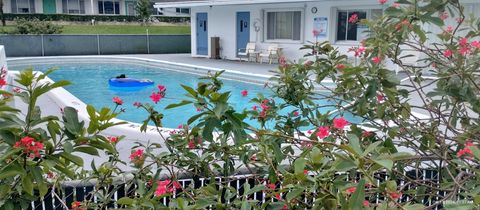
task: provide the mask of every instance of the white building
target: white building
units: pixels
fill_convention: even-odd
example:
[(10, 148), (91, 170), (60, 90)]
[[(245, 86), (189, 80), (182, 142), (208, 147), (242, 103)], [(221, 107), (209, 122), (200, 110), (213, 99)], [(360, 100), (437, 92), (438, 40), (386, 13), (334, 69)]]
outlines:
[[(357, 14), (360, 19), (365, 18), (372, 19), (382, 14), (384, 9), (390, 6), (394, 0), (390, 0), (386, 5), (380, 5), (377, 0), (214, 0), (178, 1), (166, 3), (158, 3), (153, 7), (160, 8), (191, 8), (192, 57), (210, 57), (210, 37), (220, 37), (220, 57), (227, 59), (237, 59), (238, 50), (246, 47), (246, 43), (251, 42), (256, 43), (256, 48), (266, 50), (271, 43), (277, 43), (287, 58), (296, 60), (306, 54), (298, 49), (305, 44), (314, 41), (329, 41), (343, 52), (347, 51), (350, 47), (359, 45), (359, 41), (364, 38), (366, 27), (359, 25), (349, 25), (348, 18), (353, 14)], [(467, 10), (480, 15), (480, 0), (465, 0), (461, 2), (467, 6)], [(320, 31), (317, 37), (313, 35), (313, 30)]]
[(3, 9), (4, 13), (23, 14), (60, 14), (93, 15), (136, 15), (135, 8), (138, 0), (3, 0)]

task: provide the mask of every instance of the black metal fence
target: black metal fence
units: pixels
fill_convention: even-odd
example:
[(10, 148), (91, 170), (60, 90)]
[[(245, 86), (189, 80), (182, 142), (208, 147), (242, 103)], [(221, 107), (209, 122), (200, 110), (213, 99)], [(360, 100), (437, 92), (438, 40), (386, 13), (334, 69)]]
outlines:
[[(103, 195), (113, 192), (110, 196), (113, 201), (108, 204), (105, 209), (114, 208), (120, 208), (124, 207), (114, 202), (123, 197), (135, 197), (135, 184), (117, 181), (119, 184), (113, 189), (97, 189), (94, 181), (86, 182), (70, 182), (64, 185), (63, 189), (51, 189), (43, 199), (31, 203), (30, 209), (35, 210), (64, 209), (70, 209), (72, 202), (89, 200), (95, 202), (101, 202), (101, 199), (95, 196), (97, 190), (103, 191)], [(220, 183), (229, 183), (230, 187), (235, 188), (242, 195), (246, 185), (250, 185), (250, 189), (257, 184), (268, 184), (264, 181), (260, 182), (251, 175), (238, 175), (230, 177), (226, 180), (221, 178), (216, 178), (212, 180), (208, 178), (188, 178), (180, 179), (179, 182), (183, 188), (189, 187), (196, 189), (207, 185), (213, 182)], [(440, 200), (446, 194), (443, 192), (438, 192), (433, 196), (428, 196), (429, 192), (423, 192), (420, 197), (411, 192), (420, 192), (418, 182), (410, 182), (406, 180), (395, 179), (401, 192), (409, 192), (403, 194), (399, 201), (404, 202), (420, 203), (426, 205), (431, 205)], [(440, 176), (436, 170), (418, 169), (407, 171), (404, 175), (413, 180), (419, 180), (425, 184), (438, 185)], [(264, 203), (270, 199), (263, 190), (249, 195), (249, 200), (253, 200), (259, 203)], [(367, 198), (371, 204), (381, 203), (385, 199), (385, 195), (377, 193), (378, 194), (369, 195)], [(378, 173), (374, 175), (378, 183), (387, 180), (393, 180), (385, 173)], [(345, 181), (356, 182), (361, 178), (360, 173), (353, 177), (347, 175)], [(163, 198), (162, 203), (168, 207), (170, 198)], [(315, 202), (314, 196), (310, 196), (311, 200), (304, 201), (311, 204)], [(231, 202), (234, 198), (230, 199), (222, 199), (222, 202)], [(176, 191), (171, 197), (176, 197), (180, 191)], [(442, 209), (442, 204), (433, 209)], [(284, 199), (286, 192), (279, 195)]]
[(190, 53), (191, 45), (191, 40), (190, 35), (0, 35), (0, 45), (4, 45), (7, 57), (40, 56), (78, 55), (100, 55), (123, 54), (156, 54), (179, 53)]

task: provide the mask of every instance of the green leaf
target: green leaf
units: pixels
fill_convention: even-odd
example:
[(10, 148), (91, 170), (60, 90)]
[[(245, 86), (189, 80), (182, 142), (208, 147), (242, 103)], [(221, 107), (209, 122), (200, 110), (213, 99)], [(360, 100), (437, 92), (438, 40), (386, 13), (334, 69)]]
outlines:
[(83, 159), (80, 157), (70, 154), (71, 153), (62, 152), (60, 155), (66, 159), (74, 163), (79, 166), (83, 166)]
[(365, 199), (365, 180), (363, 179), (361, 179), (358, 184), (356, 188), (356, 190), (352, 195), (351, 199), (349, 203), (350, 209), (355, 210), (360, 210), (364, 208), (363, 206), (363, 202)]
[(43, 197), (48, 192), (48, 188), (47, 185), (44, 180), (42, 174), (43, 171), (42, 170), (40, 167), (37, 166), (33, 168), (32, 171), (33, 176), (37, 184), (39, 192), (40, 192), (40, 197)]
[[(264, 185), (258, 185), (248, 190), (245, 195), (249, 195), (256, 192), (261, 191), (266, 189), (266, 186)], [(248, 183), (244, 184), (247, 185), (248, 185)]]
[(408, 204), (404, 206), (403, 205), (403, 209), (408, 210), (421, 210), (425, 209), (425, 206), (421, 204)]
[(190, 95), (191, 96), (195, 98), (198, 96), (197, 92), (192, 88), (188, 86), (184, 85), (181, 85), (183, 89), (185, 89)]
[(175, 104), (169, 104), (169, 105), (164, 108), (166, 109), (170, 109), (179, 107), (193, 103), (192, 101), (183, 100), (182, 102)]
[(304, 188), (298, 187), (300, 188), (296, 188), (287, 193), (286, 198), (286, 199), (289, 203), (291, 200), (296, 198), (303, 194), (305, 190)]
[(366, 150), (365, 150), (361, 156), (361, 157), (365, 157), (366, 156), (375, 149), (381, 144), (383, 143), (382, 141), (378, 141), (376, 142), (375, 142), (369, 145)]
[(295, 160), (294, 165), (294, 170), (296, 175), (303, 174), (304, 172), (304, 170), (306, 166), (306, 160), (303, 158), (299, 158)]
[(88, 146), (83, 146), (85, 147), (77, 147), (72, 151), (81, 152), (92, 155), (97, 156), (99, 155), (97, 148)]
[(27, 175), (22, 177), (22, 181), (21, 181), (22, 183), (23, 191), (32, 196), (33, 196), (33, 181), (29, 175)]
[(63, 144), (64, 152), (68, 153), (72, 153), (73, 151), (73, 146), (70, 142), (66, 142)]
[(356, 135), (352, 134), (348, 134), (347, 136), (349, 140), (349, 144), (352, 148), (355, 151), (356, 155), (360, 156), (363, 152), (360, 145), (359, 139)]
[(387, 169), (387, 170), (391, 170), (393, 166), (393, 161), (388, 159), (382, 159), (378, 160), (374, 159), (373, 161), (377, 164)]
[(23, 168), (20, 165), (13, 163), (11, 164), (5, 168), (0, 172), (0, 180), (10, 177), (18, 175), (22, 175), (26, 173), (25, 172)]
[(126, 197), (122, 197), (124, 198), (121, 198), (117, 200), (117, 204), (121, 205), (125, 205), (130, 206), (136, 201), (134, 199)]

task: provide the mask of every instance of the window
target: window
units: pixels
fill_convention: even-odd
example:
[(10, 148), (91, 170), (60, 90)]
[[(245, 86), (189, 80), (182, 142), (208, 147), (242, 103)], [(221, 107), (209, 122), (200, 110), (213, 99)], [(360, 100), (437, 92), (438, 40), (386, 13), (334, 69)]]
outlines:
[(62, 0), (62, 9), (64, 14), (85, 14), (85, 1), (83, 0)]
[(377, 18), (382, 15), (383, 11), (380, 9), (374, 9), (370, 10), (337, 10), (337, 18), (336, 41), (358, 41), (364, 39), (367, 35), (368, 27), (359, 23), (350, 23), (349, 20), (352, 16), (356, 15), (359, 20), (364, 19), (372, 19)]
[(176, 13), (179, 14), (190, 14), (190, 9), (188, 8), (176, 8)]
[(266, 27), (266, 40), (284, 40), (301, 41), (302, 27), (302, 11), (269, 11), (265, 13)]
[(136, 10), (135, 8), (136, 2), (131, 1), (127, 1), (126, 3), (126, 7), (127, 11), (126, 14), (130, 16), (135, 16), (136, 14)]
[(35, 13), (35, 5), (34, 0), (12, 0), (11, 5), (12, 13)]
[(98, 1), (98, 4), (99, 14), (120, 14), (119, 2), (113, 1)]

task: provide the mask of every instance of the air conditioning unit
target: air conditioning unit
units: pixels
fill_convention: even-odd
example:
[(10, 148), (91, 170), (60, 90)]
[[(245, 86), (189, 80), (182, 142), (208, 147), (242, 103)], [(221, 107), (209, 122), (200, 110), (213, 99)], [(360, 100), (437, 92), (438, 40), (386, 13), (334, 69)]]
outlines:
[(211, 37), (211, 45), (210, 47), (211, 53), (210, 52), (211, 57), (209, 58), (214, 59), (220, 59), (220, 38), (218, 37)]

